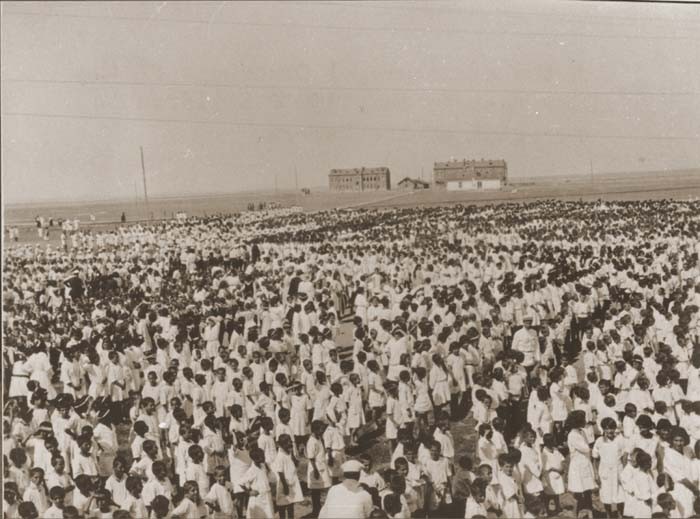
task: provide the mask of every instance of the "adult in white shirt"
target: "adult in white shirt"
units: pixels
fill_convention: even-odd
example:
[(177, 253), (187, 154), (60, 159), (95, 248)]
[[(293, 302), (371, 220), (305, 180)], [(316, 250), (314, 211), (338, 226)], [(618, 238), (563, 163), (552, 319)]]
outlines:
[(386, 344), (385, 346), (389, 363), (389, 368), (387, 378), (393, 381), (397, 381), (401, 370), (400, 360), (403, 355), (408, 353), (408, 350), (404, 333), (401, 329), (397, 328), (392, 331), (392, 336)]
[(523, 327), (516, 331), (513, 337), (512, 344), (512, 350), (519, 351), (524, 355), (523, 365), (529, 372), (539, 363), (540, 357), (540, 353), (539, 342), (536, 331), (531, 327), (532, 323), (532, 316), (525, 316), (523, 319)]
[(373, 506), (371, 497), (369, 493), (362, 489), (359, 485), (360, 474), (363, 468), (363, 464), (355, 460), (348, 460), (341, 467), (343, 474), (344, 481), (333, 486), (329, 489), (325, 503), (319, 514), (319, 519), (367, 519), (370, 515)]

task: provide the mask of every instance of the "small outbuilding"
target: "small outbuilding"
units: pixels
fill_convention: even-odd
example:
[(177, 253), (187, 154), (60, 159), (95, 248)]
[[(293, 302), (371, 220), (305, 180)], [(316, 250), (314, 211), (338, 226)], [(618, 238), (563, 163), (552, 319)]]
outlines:
[(397, 183), (397, 189), (401, 191), (411, 191), (429, 189), (430, 185), (429, 182), (424, 181), (420, 179), (415, 179), (408, 177), (406, 177)]

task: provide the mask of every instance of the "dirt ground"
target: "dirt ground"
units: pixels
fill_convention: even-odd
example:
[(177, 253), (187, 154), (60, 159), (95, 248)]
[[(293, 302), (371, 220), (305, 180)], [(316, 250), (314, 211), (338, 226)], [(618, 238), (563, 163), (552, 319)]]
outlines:
[[(571, 178), (563, 177), (511, 180), (508, 186), (502, 190), (473, 192), (450, 192), (432, 189), (413, 192), (393, 191), (353, 193), (332, 193), (325, 190), (312, 191), (308, 196), (297, 192), (266, 192), (222, 194), (193, 197), (152, 198), (147, 207), (143, 201), (124, 201), (6, 205), (3, 209), (3, 225), (20, 225), (20, 242), (36, 242), (35, 217), (41, 215), (45, 217), (79, 219), (82, 225), (97, 229), (113, 228), (124, 211), (127, 222), (173, 217), (176, 212), (183, 211), (192, 216), (199, 216), (244, 211), (249, 203), (275, 202), (284, 207), (300, 206), (307, 212), (352, 207), (366, 207), (371, 208), (425, 206), (460, 203), (467, 204), (495, 204), (551, 198), (570, 200), (628, 200), (700, 197), (700, 170), (679, 172), (600, 176), (593, 179), (580, 177)], [(54, 228), (53, 234), (60, 235), (60, 230)]]

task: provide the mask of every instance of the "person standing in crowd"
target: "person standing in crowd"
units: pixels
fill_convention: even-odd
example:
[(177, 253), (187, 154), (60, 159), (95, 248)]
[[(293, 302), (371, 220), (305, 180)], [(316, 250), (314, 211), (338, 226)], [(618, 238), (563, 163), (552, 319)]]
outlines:
[[(496, 206), (456, 206), (387, 210), (359, 209), (304, 214), (269, 208), (245, 214), (182, 218), (88, 232), (66, 221), (66, 245), (57, 249), (10, 242), (5, 251), (3, 327), (4, 395), (5, 509), (8, 518), (58, 514), (63, 495), (63, 516), (201, 517), (229, 515), (287, 519), (310, 511), (309, 517), (529, 517), (560, 514), (567, 492), (575, 498), (577, 515), (646, 517), (662, 513), (687, 519), (696, 513), (700, 491), (700, 285), (699, 202), (653, 201), (613, 202), (601, 213), (593, 203), (548, 201)], [(352, 316), (343, 322), (342, 304)]]
[(319, 514), (319, 519), (368, 519), (372, 510), (372, 499), (369, 493), (359, 486), (360, 473), (363, 469), (363, 464), (355, 460), (348, 460), (341, 467), (343, 478), (342, 482), (330, 488), (324, 505)]

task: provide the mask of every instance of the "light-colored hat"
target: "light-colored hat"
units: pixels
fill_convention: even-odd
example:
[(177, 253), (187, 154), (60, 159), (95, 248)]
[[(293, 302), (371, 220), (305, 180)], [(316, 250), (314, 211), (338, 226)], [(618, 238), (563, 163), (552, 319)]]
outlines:
[(349, 460), (341, 465), (341, 469), (343, 473), (348, 473), (361, 472), (364, 467), (362, 463), (356, 460)]

